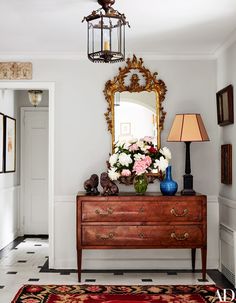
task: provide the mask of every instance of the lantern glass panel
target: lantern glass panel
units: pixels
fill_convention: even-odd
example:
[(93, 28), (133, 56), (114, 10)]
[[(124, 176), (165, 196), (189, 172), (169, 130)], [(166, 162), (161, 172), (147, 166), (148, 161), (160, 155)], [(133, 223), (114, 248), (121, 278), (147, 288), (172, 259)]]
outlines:
[(89, 26), (88, 41), (89, 41), (88, 50), (89, 53), (99, 52), (101, 49), (101, 29), (100, 22), (99, 24), (100, 19), (97, 19), (89, 21), (88, 26)]

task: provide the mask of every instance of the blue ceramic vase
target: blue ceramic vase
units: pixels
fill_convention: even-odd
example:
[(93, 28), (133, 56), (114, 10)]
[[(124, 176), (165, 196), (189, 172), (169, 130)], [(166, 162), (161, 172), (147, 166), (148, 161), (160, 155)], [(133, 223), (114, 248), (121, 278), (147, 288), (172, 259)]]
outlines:
[(173, 179), (172, 181), (171, 169), (171, 166), (168, 166), (166, 169), (166, 173), (165, 178), (160, 184), (160, 189), (163, 195), (168, 196), (173, 196), (177, 192), (178, 186), (177, 181), (176, 183)]

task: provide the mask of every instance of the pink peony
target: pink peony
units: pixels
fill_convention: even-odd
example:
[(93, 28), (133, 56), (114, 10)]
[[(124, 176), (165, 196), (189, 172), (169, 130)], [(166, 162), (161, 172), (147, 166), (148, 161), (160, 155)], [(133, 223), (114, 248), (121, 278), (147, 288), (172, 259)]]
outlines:
[(128, 169), (124, 169), (121, 171), (121, 175), (124, 176), (130, 176), (131, 175), (131, 171)]
[(138, 145), (135, 143), (133, 144), (129, 147), (129, 151), (133, 152), (131, 151), (137, 151), (138, 149)]
[(152, 160), (150, 156), (145, 156), (144, 160), (148, 168), (151, 164), (152, 162)]
[(137, 175), (140, 175), (146, 172), (147, 167), (148, 167), (146, 163), (145, 159), (139, 159), (141, 160), (136, 160), (134, 164), (133, 171), (137, 173)]

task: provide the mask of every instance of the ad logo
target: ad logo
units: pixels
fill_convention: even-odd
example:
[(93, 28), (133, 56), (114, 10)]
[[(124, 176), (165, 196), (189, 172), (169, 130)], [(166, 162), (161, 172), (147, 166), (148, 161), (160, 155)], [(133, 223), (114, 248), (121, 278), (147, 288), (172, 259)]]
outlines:
[(226, 302), (233, 302), (235, 298), (235, 292), (231, 289), (224, 289), (222, 290), (217, 290), (216, 293), (217, 298), (218, 296), (219, 302), (225, 303)]

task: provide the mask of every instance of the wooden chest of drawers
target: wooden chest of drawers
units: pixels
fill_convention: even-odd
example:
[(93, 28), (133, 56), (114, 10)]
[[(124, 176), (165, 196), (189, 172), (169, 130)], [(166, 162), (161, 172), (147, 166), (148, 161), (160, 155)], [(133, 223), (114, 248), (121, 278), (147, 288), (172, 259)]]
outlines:
[(202, 279), (206, 280), (206, 251), (207, 247), (206, 200), (206, 196), (202, 195), (190, 196), (182, 196), (178, 195), (169, 197), (150, 193), (143, 196), (137, 196), (133, 194), (121, 194), (118, 196), (89, 196), (79, 193), (77, 196), (77, 250), (78, 276), (79, 282), (81, 279), (81, 267), (82, 249), (107, 249), (128, 248), (132, 249), (161, 248), (188, 248), (192, 249), (192, 269), (195, 270), (195, 262), (196, 248), (201, 248), (202, 258)]

